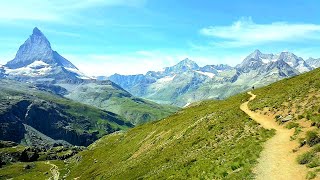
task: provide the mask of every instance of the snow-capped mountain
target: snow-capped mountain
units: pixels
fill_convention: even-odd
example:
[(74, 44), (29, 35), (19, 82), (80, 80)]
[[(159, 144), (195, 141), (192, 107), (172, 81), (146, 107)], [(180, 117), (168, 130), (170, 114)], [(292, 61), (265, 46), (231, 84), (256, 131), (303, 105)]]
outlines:
[(164, 72), (167, 73), (178, 73), (182, 71), (190, 71), (199, 69), (199, 66), (193, 61), (187, 58), (181, 61), (177, 64), (171, 67), (166, 67)]
[(210, 72), (216, 74), (220, 72), (228, 70), (232, 70), (234, 68), (230, 66), (225, 64), (219, 64), (217, 65), (207, 65), (203, 67), (200, 68), (200, 71), (205, 72)]
[(297, 57), (297, 56), (290, 52), (281, 52), (278, 58), (278, 60), (282, 60), (288, 64), (288, 65), (297, 70), (301, 73), (303, 73), (312, 70), (313, 68), (306, 63), (301, 57)]
[(312, 67), (313, 68), (319, 68), (320, 66), (320, 57), (319, 59), (309, 58), (306, 60), (306, 63)]
[(4, 77), (5, 72), (4, 67), (4, 66), (0, 64), (0, 78)]
[(203, 67), (199, 67), (195, 62), (189, 59), (183, 60), (176, 65), (166, 68), (162, 71), (150, 71), (145, 74), (133, 75), (128, 76), (124, 75), (115, 74), (109, 77), (109, 79), (134, 95), (162, 103), (173, 104), (181, 106), (200, 100), (211, 98), (215, 98), (220, 99), (245, 90), (255, 86), (263, 86), (284, 78), (294, 76), (314, 69), (301, 58), (289, 52), (284, 52), (277, 54), (265, 54), (256, 49), (254, 52), (250, 54), (238, 65), (234, 67), (226, 65), (207, 65)]
[(99, 81), (80, 72), (76, 66), (52, 49), (50, 43), (43, 33), (38, 28), (34, 28), (32, 35), (21, 45), (14, 59), (10, 61), (4, 66), (0, 66), (0, 78), (12, 79), (33, 84), (35, 88), (52, 93), (89, 105), (118, 114), (130, 121), (133, 124), (137, 124), (148, 121), (160, 119), (168, 115), (177, 110), (177, 108), (173, 107), (164, 106), (135, 97), (116, 84), (108, 80)]
[(5, 73), (7, 77), (15, 79), (23, 80), (36, 81), (40, 79), (42, 80), (51, 81), (63, 80), (74, 81), (86, 79), (92, 79), (82, 73), (69, 61), (63, 57), (58, 53), (52, 49), (50, 43), (43, 33), (37, 28), (34, 28), (32, 34), (20, 47), (14, 59), (8, 62), (4, 67)]

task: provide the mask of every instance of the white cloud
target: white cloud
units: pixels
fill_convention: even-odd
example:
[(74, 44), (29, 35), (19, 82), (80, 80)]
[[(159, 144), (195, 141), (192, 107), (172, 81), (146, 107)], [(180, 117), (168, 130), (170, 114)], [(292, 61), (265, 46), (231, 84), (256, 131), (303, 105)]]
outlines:
[(86, 74), (93, 76), (104, 75), (111, 75), (116, 73), (129, 75), (130, 74), (143, 74), (150, 70), (154, 70), (156, 71), (160, 70), (164, 67), (173, 65), (180, 60), (180, 56), (175, 56), (165, 55), (154, 52), (138, 51), (139, 52), (130, 53), (122, 55), (118, 54), (112, 54), (108, 55), (102, 54), (73, 55), (74, 54), (64, 55), (64, 57), (68, 59), (76, 65), (80, 70)]
[(13, 20), (27, 20), (50, 21), (62, 21), (66, 20), (66, 16), (70, 14), (70, 18), (74, 17), (76, 12), (78, 12), (84, 9), (99, 7), (125, 6), (136, 7), (143, 6), (146, 2), (146, 0), (57, 0), (53, 1), (49, 0), (12, 0), (8, 1), (0, 1), (0, 20), (9, 22)]
[(123, 54), (113, 54), (109, 55), (101, 54), (74, 55), (73, 54), (65, 55), (63, 56), (72, 62), (83, 72), (88, 75), (93, 76), (105, 75), (108, 76), (116, 73), (121, 74), (127, 75), (134, 74), (144, 74), (148, 71), (159, 71), (166, 67), (175, 65), (180, 61), (186, 58), (188, 58), (196, 62), (200, 66), (225, 63), (223, 64), (235, 65), (241, 61), (245, 56), (236, 54), (225, 56), (201, 56), (193, 55), (185, 53), (171, 53), (166, 54), (159, 51), (138, 51), (133, 53)]
[(219, 46), (228, 47), (232, 47), (247, 46), (261, 44), (271, 42), (288, 42), (299, 41), (309, 39), (320, 39), (320, 25), (316, 24), (303, 24), (295, 23), (297, 24), (292, 24), (285, 22), (276, 22), (269, 24), (258, 24), (252, 21), (250, 17), (248, 18), (242, 18), (229, 26), (212, 26), (201, 29), (200, 32), (203, 35), (211, 37), (216, 38), (216, 41), (212, 43), (212, 45)]

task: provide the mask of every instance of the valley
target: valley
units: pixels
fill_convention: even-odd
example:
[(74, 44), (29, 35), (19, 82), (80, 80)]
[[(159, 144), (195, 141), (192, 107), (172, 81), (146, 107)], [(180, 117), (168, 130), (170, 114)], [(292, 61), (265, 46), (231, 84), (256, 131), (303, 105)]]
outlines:
[(176, 179), (218, 179), (299, 180), (320, 179), (320, 56), (319, 52), (320, 22), (318, 16), (319, 3), (314, 1), (267, 1), (263, 2), (235, 1), (190, 1), (186, 2), (172, 1), (128, 0), (124, 1), (104, 0), (29, 1), (0, 2), (0, 179), (43, 180), (86, 180), (90, 179), (111, 180)]

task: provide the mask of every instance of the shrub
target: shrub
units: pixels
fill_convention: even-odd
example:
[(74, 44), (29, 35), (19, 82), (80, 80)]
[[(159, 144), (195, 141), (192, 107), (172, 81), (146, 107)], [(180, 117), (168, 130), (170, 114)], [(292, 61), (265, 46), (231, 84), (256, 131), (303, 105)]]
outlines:
[(237, 162), (233, 163), (231, 166), (231, 168), (234, 172), (237, 168), (238, 170), (241, 166), (241, 164)]
[(299, 127), (299, 124), (294, 122), (289, 122), (285, 127), (289, 129), (295, 128)]
[(318, 144), (314, 146), (312, 150), (312, 151), (316, 153), (320, 152), (320, 144)]
[(305, 152), (307, 153), (302, 154), (297, 157), (297, 160), (299, 164), (306, 164), (310, 163), (312, 159), (314, 156), (314, 154), (310, 152)]
[(308, 145), (310, 146), (317, 145), (315, 144), (319, 143), (320, 139), (318, 135), (318, 132), (314, 131), (308, 131), (306, 134), (306, 140)]
[(314, 157), (316, 158), (313, 158), (309, 164), (307, 166), (308, 168), (312, 168), (317, 167), (320, 165), (320, 161), (319, 157)]
[(311, 171), (307, 173), (307, 177), (305, 178), (310, 179), (314, 179), (315, 178), (317, 174), (315, 172)]

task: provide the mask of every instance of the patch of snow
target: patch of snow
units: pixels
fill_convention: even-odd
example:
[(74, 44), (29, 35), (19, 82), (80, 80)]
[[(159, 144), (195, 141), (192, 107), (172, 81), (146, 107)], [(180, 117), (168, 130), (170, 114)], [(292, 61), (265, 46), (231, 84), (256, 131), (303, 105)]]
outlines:
[(42, 66), (48, 66), (50, 65), (40, 60), (37, 61), (35, 61), (27, 66), (28, 67), (32, 68), (36, 68)]
[(173, 80), (174, 79), (176, 75), (172, 76), (167, 76), (160, 79), (158, 79), (158, 82), (162, 83), (165, 82), (169, 82)]
[(48, 64), (42, 61), (38, 60), (39, 61), (34, 61), (33, 63), (28, 65), (29, 66), (19, 68), (17, 69), (13, 69), (5, 68), (6, 73), (10, 75), (19, 76), (29, 76), (33, 77), (42, 76), (48, 74), (52, 71), (52, 67)]
[(198, 73), (209, 77), (212, 78), (216, 75), (215, 74), (208, 72), (196, 71), (194, 71)]
[(183, 106), (183, 108), (187, 107), (192, 103), (189, 102)]
[(270, 59), (265, 59), (263, 58), (261, 59), (264, 64), (268, 64), (270, 61)]
[(265, 64), (267, 64), (271, 62), (275, 62), (279, 59), (275, 58), (271, 59), (265, 58), (261, 58), (262, 62)]
[(310, 71), (311, 70), (302, 64), (300, 64), (295, 68), (301, 73), (302, 73)]
[(294, 67), (294, 66), (293, 62), (286, 62), (289, 66)]

